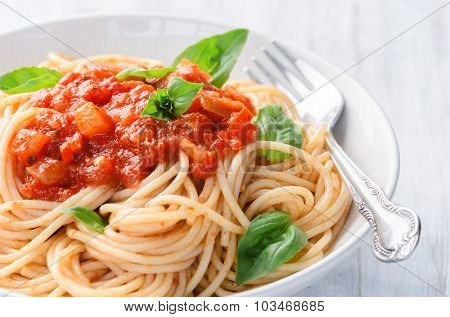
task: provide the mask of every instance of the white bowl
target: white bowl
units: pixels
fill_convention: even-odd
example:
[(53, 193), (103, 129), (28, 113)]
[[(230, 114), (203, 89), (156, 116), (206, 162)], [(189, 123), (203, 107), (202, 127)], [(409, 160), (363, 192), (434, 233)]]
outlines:
[[(207, 35), (224, 32), (232, 27), (193, 19), (156, 14), (138, 15), (133, 14), (84, 17), (46, 23), (41, 25), (51, 36), (35, 26), (0, 35), (0, 42), (3, 48), (0, 52), (0, 73), (23, 66), (36, 64), (45, 59), (48, 51), (56, 51), (78, 57), (79, 53), (85, 56), (104, 54), (124, 54), (157, 59), (169, 64), (176, 55), (186, 46)], [(345, 98), (345, 109), (335, 129), (335, 136), (348, 154), (357, 164), (364, 171), (384, 188), (389, 197), (393, 194), (399, 174), (399, 153), (396, 138), (391, 125), (383, 112), (372, 97), (358, 84), (346, 74), (341, 74), (334, 82)], [(364, 236), (369, 230), (369, 226), (365, 219), (353, 207), (346, 222), (345, 227), (330, 251), (323, 259), (302, 271), (273, 283), (238, 294), (244, 296), (282, 296), (292, 295), (313, 283), (331, 271), (356, 249)], [(267, 46), (270, 39), (266, 36), (252, 32), (232, 74), (232, 79), (240, 79), (247, 78), (243, 71), (243, 66), (249, 63), (252, 56), (260, 54), (260, 46)], [(303, 59), (329, 78), (341, 73), (338, 69), (322, 58), (307, 50), (284, 42)]]

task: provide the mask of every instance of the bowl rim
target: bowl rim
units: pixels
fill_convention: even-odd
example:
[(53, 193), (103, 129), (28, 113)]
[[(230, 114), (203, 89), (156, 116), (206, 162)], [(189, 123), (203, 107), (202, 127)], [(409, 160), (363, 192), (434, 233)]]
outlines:
[[(51, 26), (61, 23), (72, 22), (104, 18), (151, 17), (166, 19), (171, 19), (199, 23), (222, 29), (231, 29), (240, 27), (227, 23), (219, 23), (205, 18), (187, 17), (180, 14), (156, 11), (146, 12), (137, 12), (133, 10), (125, 10), (124, 12), (118, 13), (106, 13), (78, 14), (72, 14), (62, 17), (46, 19), (36, 21), (27, 21), (33, 25), (30, 25), (18, 27), (5, 32), (0, 32), (0, 38), (6, 36), (12, 36), (16, 33), (20, 33), (32, 28)], [(322, 259), (302, 270), (268, 284), (262, 285), (249, 290), (237, 293), (230, 296), (259, 296), (272, 288), (280, 287), (295, 280), (303, 275), (327, 266), (334, 262), (338, 262), (358, 247), (363, 239), (369, 232), (370, 226), (366, 221), (364, 225), (351, 235), (349, 239), (343, 243), (340, 247), (332, 252), (327, 254)], [(397, 136), (394, 130), (392, 123), (375, 97), (352, 77), (345, 72), (340, 75), (347, 81), (360, 88), (374, 103), (386, 121), (386, 126), (393, 142), (393, 172), (390, 176), (384, 189), (385, 192), (390, 199), (394, 195), (398, 182), (400, 170), (400, 154)], [(329, 69), (341, 73), (341, 69), (313, 51), (303, 47), (281, 37), (276, 36), (277, 41), (287, 44), (297, 50), (303, 55), (307, 55), (317, 60), (317, 64), (323, 65)], [(262, 32), (249, 30), (253, 34), (270, 40), (273, 37)], [(19, 292), (12, 292), (6, 296), (25, 296)], [(0, 294), (2, 290), (0, 287)]]

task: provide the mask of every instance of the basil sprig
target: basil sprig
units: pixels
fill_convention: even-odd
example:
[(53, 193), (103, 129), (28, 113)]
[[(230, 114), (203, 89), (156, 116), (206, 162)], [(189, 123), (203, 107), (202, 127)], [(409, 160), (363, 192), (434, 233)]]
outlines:
[(186, 112), (187, 111), (196, 95), (204, 85), (203, 83), (192, 83), (177, 77), (171, 78), (166, 89), (158, 88), (156, 93), (151, 94), (148, 100), (147, 104), (142, 113), (142, 116), (150, 116), (156, 119), (163, 120), (169, 120)]
[(210, 83), (219, 88), (226, 82), (247, 39), (248, 33), (248, 29), (235, 29), (225, 33), (212, 36), (204, 39), (188, 47), (180, 54), (176, 58), (173, 63), (175, 67), (181, 60), (185, 58), (199, 66), (203, 70), (207, 72), (211, 75)]
[(0, 76), (0, 90), (8, 94), (16, 94), (36, 91), (40, 89), (54, 87), (63, 76), (61, 72), (44, 67), (37, 67), (34, 66), (30, 67), (23, 67), (4, 74)]
[[(258, 128), (258, 140), (265, 141), (275, 141), (301, 148), (303, 144), (303, 137), (301, 129), (294, 121), (284, 114), (281, 105), (268, 105), (259, 110), (255, 123)], [(269, 161), (281, 161), (289, 157), (289, 154), (274, 150), (260, 150), (261, 154)]]
[(248, 282), (256, 279), (276, 270), (283, 264), (288, 261), (306, 245), (308, 241), (307, 235), (300, 229), (291, 223), (290, 217), (287, 213), (280, 211), (274, 211), (260, 215), (253, 220), (239, 242), (237, 250), (237, 269), (236, 280), (237, 284), (242, 285)]
[(95, 212), (87, 208), (79, 206), (75, 206), (73, 207), (67, 208), (61, 211), (67, 214), (71, 215), (81, 222), (94, 231), (99, 233), (103, 233), (105, 228), (108, 224), (108, 222)]
[(128, 68), (122, 71), (116, 75), (116, 79), (123, 80), (131, 77), (135, 77), (144, 79), (153, 78), (162, 78), (166, 76), (172, 72), (176, 70), (176, 67), (168, 67), (164, 68), (147, 69), (141, 68)]

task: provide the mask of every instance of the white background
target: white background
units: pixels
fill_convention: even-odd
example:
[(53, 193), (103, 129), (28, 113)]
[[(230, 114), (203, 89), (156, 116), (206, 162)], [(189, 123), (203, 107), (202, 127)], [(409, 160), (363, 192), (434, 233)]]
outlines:
[[(0, 298), (1, 310), (2, 314), (9, 316), (17, 316), (33, 315), (37, 311), (44, 312), (47, 317), (60, 317), (63, 313), (65, 317), (79, 317), (84, 315), (95, 316), (152, 316), (225, 317), (257, 316), (261, 317), (268, 316), (318, 316), (329, 317), (342, 316), (351, 317), (355, 316), (374, 317), (385, 316), (388, 311), (390, 316), (422, 317), (427, 315), (440, 316), (442, 311), (449, 311), (450, 301), (444, 298), (345, 298), (341, 297), (335, 298), (310, 298), (306, 299), (263, 297), (256, 298), (232, 297), (190, 298), (106, 298), (56, 298), (52, 297), (46, 298), (27, 298), (27, 304), (23, 306), (23, 298), (15, 298), (9, 297), (4, 299)], [(317, 308), (320, 300), (324, 308), (322, 311), (314, 311), (306, 310), (294, 311), (292, 303), (300, 300), (300, 307), (309, 308), (314, 300)], [(124, 308), (124, 303), (129, 304), (153, 305), (152, 309), (145, 311), (138, 311), (134, 310), (126, 312)], [(195, 306), (195, 311), (184, 310), (185, 303), (191, 307)], [(281, 310), (280, 304), (287, 308), (287, 302), (291, 302), (290, 308)], [(174, 315), (175, 305), (182, 305), (182, 310), (178, 309)], [(230, 309), (232, 304), (239, 304), (239, 309)], [(273, 311), (272, 301), (276, 302), (277, 311)], [(259, 302), (259, 308), (257, 312), (255, 301)], [(210, 311), (204, 306), (204, 302), (209, 306)], [(263, 306), (262, 301), (270, 302)]]
[[(337, 270), (312, 286), (296, 294), (300, 296), (438, 296), (449, 292), (450, 284), (449, 238), (450, 188), (450, 71), (450, 4), (448, 6), (360, 63), (348, 72), (373, 94), (393, 124), (399, 141), (401, 156), (401, 167), (400, 178), (394, 200), (418, 210), (423, 220), (423, 235), (417, 250), (414, 255), (400, 266), (378, 263), (367, 246), (363, 246)], [(203, 0), (151, 1), (127, 0), (110, 1), (92, 0), (38, 1), (26, 0), (0, 0), (0, 31), (5, 32), (19, 27), (28, 26), (30, 23), (1, 5), (3, 1), (33, 21), (40, 22), (81, 14), (135, 12), (164, 12), (204, 18), (214, 21), (244, 27), (288, 40), (312, 50), (329, 60), (339, 67), (345, 69), (443, 4), (447, 0), (377, 0), (317, 0), (313, 1), (255, 0)], [(0, 43), (0, 50), (9, 49)]]

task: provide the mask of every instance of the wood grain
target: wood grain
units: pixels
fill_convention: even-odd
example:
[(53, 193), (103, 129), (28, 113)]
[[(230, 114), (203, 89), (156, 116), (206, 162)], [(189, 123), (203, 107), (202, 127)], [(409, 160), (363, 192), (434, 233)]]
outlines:
[[(423, 220), (423, 235), (417, 250), (411, 258), (399, 265), (379, 263), (372, 255), (369, 247), (363, 246), (338, 270), (297, 295), (300, 296), (439, 296), (449, 292), (450, 246), (448, 237), (450, 204), (450, 103), (450, 5), (445, 8), (357, 65), (348, 72), (374, 95), (395, 127), (401, 151), (401, 168), (400, 179), (394, 199), (419, 211)], [(365, 1), (350, 0), (288, 1), (259, 0), (195, 1), (126, 0), (98, 1), (73, 0), (57, 1), (6, 0), (5, 2), (30, 19), (37, 22), (83, 14), (157, 11), (192, 16), (245, 27), (277, 37), (284, 38), (314, 51), (344, 69), (363, 57), (444, 3), (444, 0), (420, 1), (399, 0)], [(26, 20), (0, 5), (1, 33), (30, 24)]]

